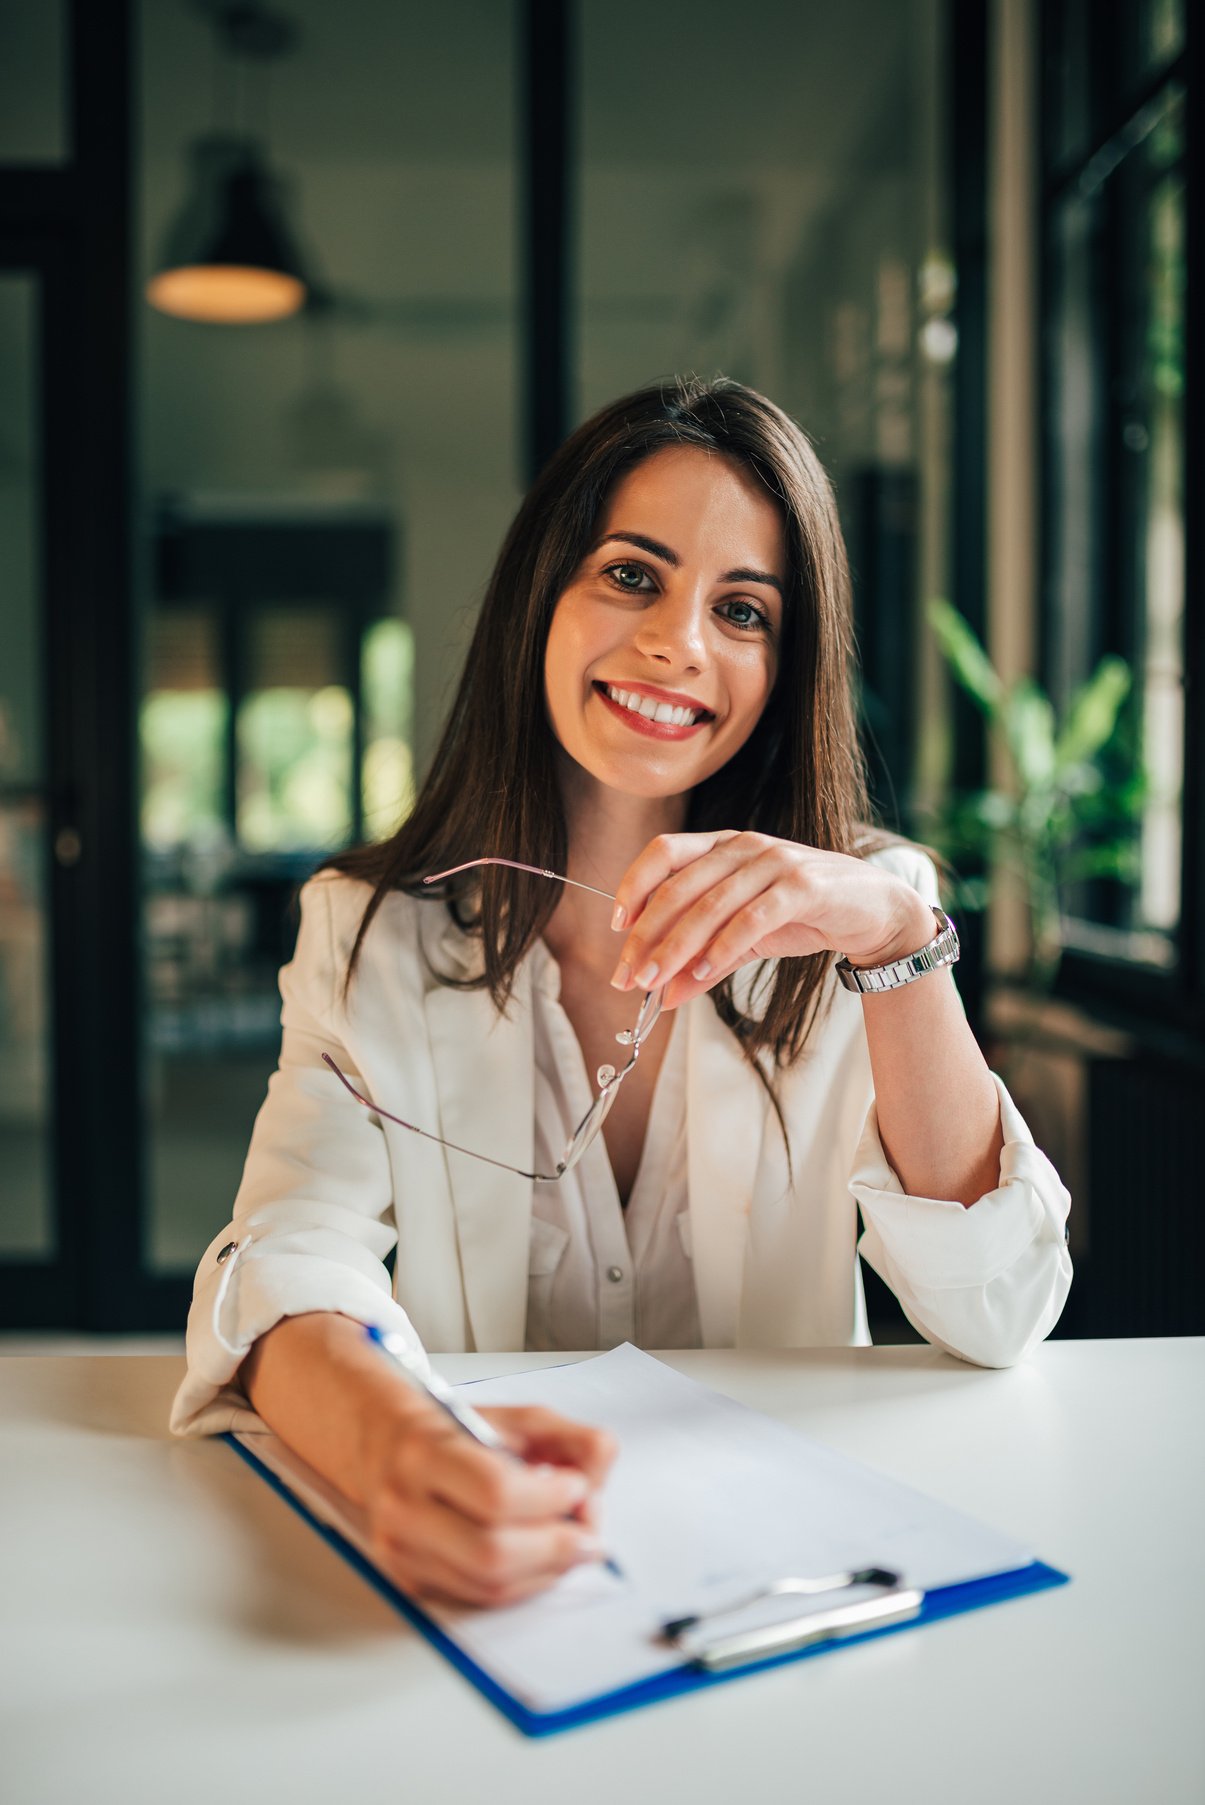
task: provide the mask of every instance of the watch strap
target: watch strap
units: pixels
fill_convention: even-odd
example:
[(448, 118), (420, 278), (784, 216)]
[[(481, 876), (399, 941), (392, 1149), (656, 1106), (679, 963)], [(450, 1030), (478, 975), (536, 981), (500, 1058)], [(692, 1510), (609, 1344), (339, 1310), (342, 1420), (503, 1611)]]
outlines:
[(933, 940), (916, 952), (901, 959), (872, 967), (855, 967), (844, 957), (838, 960), (835, 967), (839, 980), (847, 989), (862, 994), (877, 994), (903, 986), (936, 970), (953, 965), (960, 956), (959, 938), (954, 924), (939, 906), (931, 905), (938, 930)]

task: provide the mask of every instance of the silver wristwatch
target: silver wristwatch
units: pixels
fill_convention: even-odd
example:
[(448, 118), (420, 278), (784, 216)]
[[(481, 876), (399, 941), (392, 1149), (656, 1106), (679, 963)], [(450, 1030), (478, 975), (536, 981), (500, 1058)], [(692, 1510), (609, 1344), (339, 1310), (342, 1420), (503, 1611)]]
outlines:
[(881, 993), (906, 985), (935, 970), (952, 965), (959, 959), (960, 945), (957, 931), (953, 923), (939, 907), (931, 905), (938, 927), (938, 932), (934, 939), (917, 952), (898, 960), (877, 966), (864, 968), (853, 967), (847, 958), (838, 959), (835, 968), (840, 981), (847, 989), (860, 993)]

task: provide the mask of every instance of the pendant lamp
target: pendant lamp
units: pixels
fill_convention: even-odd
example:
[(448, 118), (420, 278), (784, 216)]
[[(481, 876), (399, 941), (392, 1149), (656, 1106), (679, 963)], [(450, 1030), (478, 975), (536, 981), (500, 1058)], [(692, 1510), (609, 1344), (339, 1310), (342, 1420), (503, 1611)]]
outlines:
[(224, 324), (255, 323), (281, 319), (297, 312), (305, 303), (308, 289), (301, 260), (285, 220), (278, 185), (268, 172), (258, 142), (212, 134), (194, 142), (190, 148), (193, 186), (168, 235), (160, 267), (147, 284), (146, 297), (160, 311), (180, 318)]
[[(280, 185), (270, 172), (265, 143), (248, 129), (218, 128), (189, 145), (190, 181), (186, 199), (168, 232), (158, 266), (145, 287), (146, 299), (161, 312), (180, 318), (210, 323), (247, 324), (284, 319), (304, 307), (310, 286), (287, 221)], [(211, 2), (203, 7), (214, 27), (218, 67), (227, 66), (237, 75), (239, 62), (257, 63), (266, 84), (267, 62), (292, 50), (298, 37), (293, 21), (243, 0), (225, 4)], [(266, 93), (259, 110), (266, 111)]]

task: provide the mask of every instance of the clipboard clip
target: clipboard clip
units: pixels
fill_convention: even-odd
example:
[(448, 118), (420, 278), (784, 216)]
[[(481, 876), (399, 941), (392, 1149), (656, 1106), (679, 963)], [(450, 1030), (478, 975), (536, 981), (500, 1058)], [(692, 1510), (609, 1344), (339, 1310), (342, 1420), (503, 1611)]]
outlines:
[[(923, 1603), (923, 1592), (905, 1585), (900, 1574), (883, 1568), (870, 1568), (815, 1578), (785, 1577), (731, 1604), (703, 1613), (664, 1622), (661, 1635), (692, 1664), (710, 1672), (730, 1667), (791, 1652), (812, 1643), (873, 1630), (918, 1616)], [(716, 1621), (739, 1614), (765, 1599), (791, 1595), (810, 1596), (844, 1591), (865, 1586), (875, 1587), (876, 1595), (757, 1627), (715, 1632)]]

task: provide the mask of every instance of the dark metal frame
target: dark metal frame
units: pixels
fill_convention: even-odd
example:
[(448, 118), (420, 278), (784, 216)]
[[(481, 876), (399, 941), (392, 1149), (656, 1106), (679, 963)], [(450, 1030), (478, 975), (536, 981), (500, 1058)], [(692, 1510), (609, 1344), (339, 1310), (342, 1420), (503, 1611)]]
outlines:
[[(951, 474), (950, 547), (951, 589), (955, 604), (982, 641), (986, 636), (987, 590), (988, 209), (989, 15), (986, 0), (950, 0), (947, 16), (949, 118), (947, 140), (952, 190), (952, 242), (958, 288), (954, 318), (958, 336), (953, 389), (953, 466)], [(986, 745), (981, 716), (961, 689), (951, 685), (954, 787), (962, 792), (980, 788), (986, 779)], [(985, 925), (983, 915), (967, 914), (959, 924), (964, 944), (958, 984), (973, 1026), (982, 1022), (986, 984)], [(976, 875), (968, 865), (963, 875)]]
[[(0, 1269), (0, 1320), (9, 1326), (78, 1326), (101, 1329), (179, 1321), (180, 1287), (161, 1289), (142, 1269), (140, 1072), (141, 968), (138, 952), (134, 619), (130, 460), (130, 13), (123, 0), (99, 7), (72, 0), (68, 10), (69, 158), (61, 167), (0, 170), (0, 253), (5, 267), (40, 274), (43, 294), (41, 355), (44, 615), (43, 666), (46, 682), (49, 920), (52, 960), (53, 1084), (56, 1166), (55, 1255), (50, 1262), (8, 1260)], [(75, 863), (55, 863), (50, 851), (67, 828), (79, 833), (82, 854)]]
[[(955, 603), (982, 639), (986, 622), (988, 173), (989, 18), (987, 0), (948, 0), (945, 20), (946, 62), (944, 88), (947, 101), (944, 141), (951, 182), (952, 248), (957, 280), (955, 314), (958, 350), (953, 372), (953, 439), (955, 450), (951, 474), (950, 545), (951, 585)], [(952, 687), (953, 781), (961, 790), (981, 787), (986, 774), (986, 747), (981, 717), (961, 691)], [(973, 1027), (982, 1025), (986, 983), (983, 916), (969, 913), (958, 922), (963, 945), (958, 987)], [(919, 1340), (890, 1289), (869, 1266), (861, 1267), (868, 1314), (876, 1340)]]
[[(0, 788), (0, 798), (11, 803), (36, 802), (43, 811), (42, 878), (46, 907), (46, 969), (50, 987), (51, 1079), (50, 1092), (51, 1122), (61, 1116), (73, 1076), (82, 1079), (69, 1054), (72, 1025), (62, 1004), (66, 988), (60, 944), (71, 925), (70, 898), (51, 850), (61, 825), (67, 791), (70, 723), (49, 675), (49, 648), (60, 622), (65, 622), (66, 570), (56, 548), (62, 545), (70, 516), (66, 497), (55, 481), (65, 454), (63, 371), (56, 370), (53, 349), (56, 317), (62, 317), (67, 263), (53, 228), (28, 230), (22, 216), (26, 202), (40, 198), (0, 180), (0, 274), (28, 276), (36, 285), (36, 381), (40, 518), (36, 524), (38, 570), (47, 604), (39, 640), (43, 725), (42, 782)], [(67, 1187), (60, 1137), (50, 1134), (48, 1146), (53, 1252), (49, 1258), (34, 1256), (0, 1265), (0, 1326), (36, 1324), (59, 1319), (66, 1300), (75, 1301), (79, 1260), (71, 1249), (72, 1224), (62, 1206)]]
[[(1186, 591), (1185, 672), (1186, 718), (1181, 917), (1176, 965), (1170, 971), (1076, 948), (1065, 951), (1057, 985), (1058, 993), (1134, 1032), (1140, 1045), (1170, 1058), (1200, 1063), (1205, 1047), (1205, 733), (1200, 698), (1205, 676), (1205, 647), (1200, 609), (1195, 603), (1205, 572), (1205, 529), (1193, 500), (1205, 476), (1205, 417), (1200, 370), (1205, 341), (1200, 303), (1205, 290), (1202, 157), (1205, 56), (1205, 21), (1196, 7), (1185, 7), (1185, 46), (1180, 55), (1151, 75), (1098, 128), (1089, 144), (1073, 157), (1056, 158), (1049, 147), (1055, 98), (1049, 87), (1049, 55), (1043, 56), (1044, 82), (1041, 111), (1042, 158), (1040, 318), (1042, 327), (1040, 385), (1043, 398), (1051, 392), (1051, 350), (1048, 323), (1053, 317), (1055, 290), (1050, 250), (1054, 212), (1094, 156), (1123, 138), (1128, 122), (1170, 82), (1180, 83), (1186, 94), (1185, 182), (1187, 249), (1185, 428), (1185, 575)], [(1043, 574), (1041, 646), (1043, 674), (1050, 675), (1053, 608), (1049, 572), (1052, 500), (1052, 434), (1044, 405), (1042, 427), (1041, 567)], [(1120, 584), (1110, 584), (1098, 624), (1100, 650), (1133, 651), (1122, 639)], [(1109, 461), (1104, 479), (1114, 486), (1103, 508), (1114, 551), (1122, 527), (1115, 463)], [(1122, 36), (1102, 7), (1094, 38), (1101, 56), (1117, 54)], [(1056, 29), (1058, 9), (1053, 5), (1040, 10), (1044, 32)], [(1112, 400), (1106, 394), (1107, 416), (1111, 422)]]
[(392, 578), (395, 528), (389, 520), (355, 517), (284, 524), (275, 521), (195, 522), (166, 510), (156, 531), (156, 597), (165, 610), (181, 604), (204, 607), (218, 626), (220, 685), (229, 702), (226, 731), (224, 817), (233, 843), (237, 838), (238, 710), (248, 690), (247, 636), (264, 596), (335, 615), (338, 632), (338, 679), (352, 702), (350, 833), (353, 843), (364, 836), (362, 777), (364, 742), (362, 698), (362, 646), (365, 629), (387, 614), (386, 599)]
[[(137, 631), (132, 455), (133, 28), (131, 0), (67, 0), (68, 155), (60, 167), (0, 168), (0, 269), (29, 273), (40, 281), (44, 614), (43, 663), (46, 683), (49, 919), (53, 964), (54, 1256), (49, 1260), (0, 1259), (0, 1328), (179, 1329), (185, 1318), (192, 1281), (148, 1272), (145, 1261), (146, 1164), (142, 1032), (145, 982), (139, 944), (140, 866), (137, 814)], [(570, 429), (572, 411), (570, 340), (573, 66), (570, 0), (521, 0), (521, 259), (524, 270), (521, 467), (530, 481)], [(76, 864), (55, 864), (50, 850), (67, 827), (79, 833), (83, 852)]]
[[(136, 810), (137, 633), (131, 459), (132, 28), (130, 0), (69, 0), (72, 157), (63, 169), (0, 170), (0, 262), (43, 274), (46, 300), (44, 349), (46, 625), (50, 747), (51, 839), (63, 826), (78, 826), (85, 850), (78, 865), (52, 868), (52, 938), (56, 956), (54, 1041), (59, 1158), (57, 1258), (50, 1266), (0, 1263), (0, 1321), (6, 1326), (179, 1330), (185, 1318), (191, 1281), (148, 1273), (144, 1253), (145, 1182), (141, 1026), (145, 998), (138, 939), (140, 868)], [(575, 179), (571, 123), (576, 114), (571, 0), (522, 0), (521, 208), (524, 297), (521, 383), (524, 475), (531, 481), (573, 424), (571, 316)], [(986, 217), (987, 0), (951, 0), (948, 10), (955, 251), (959, 276), (953, 565), (958, 606), (982, 630), (985, 611)], [(983, 778), (980, 722), (960, 700), (956, 721), (958, 782), (971, 787)], [(973, 978), (974, 946), (962, 969)]]
[(571, 330), (574, 257), (572, 238), (576, 177), (572, 123), (576, 115), (574, 16), (573, 0), (523, 0), (520, 126), (522, 136), (520, 160), (523, 282), (521, 391), (523, 399), (522, 465), (527, 487), (567, 435), (574, 412), (572, 373), (576, 363)]

